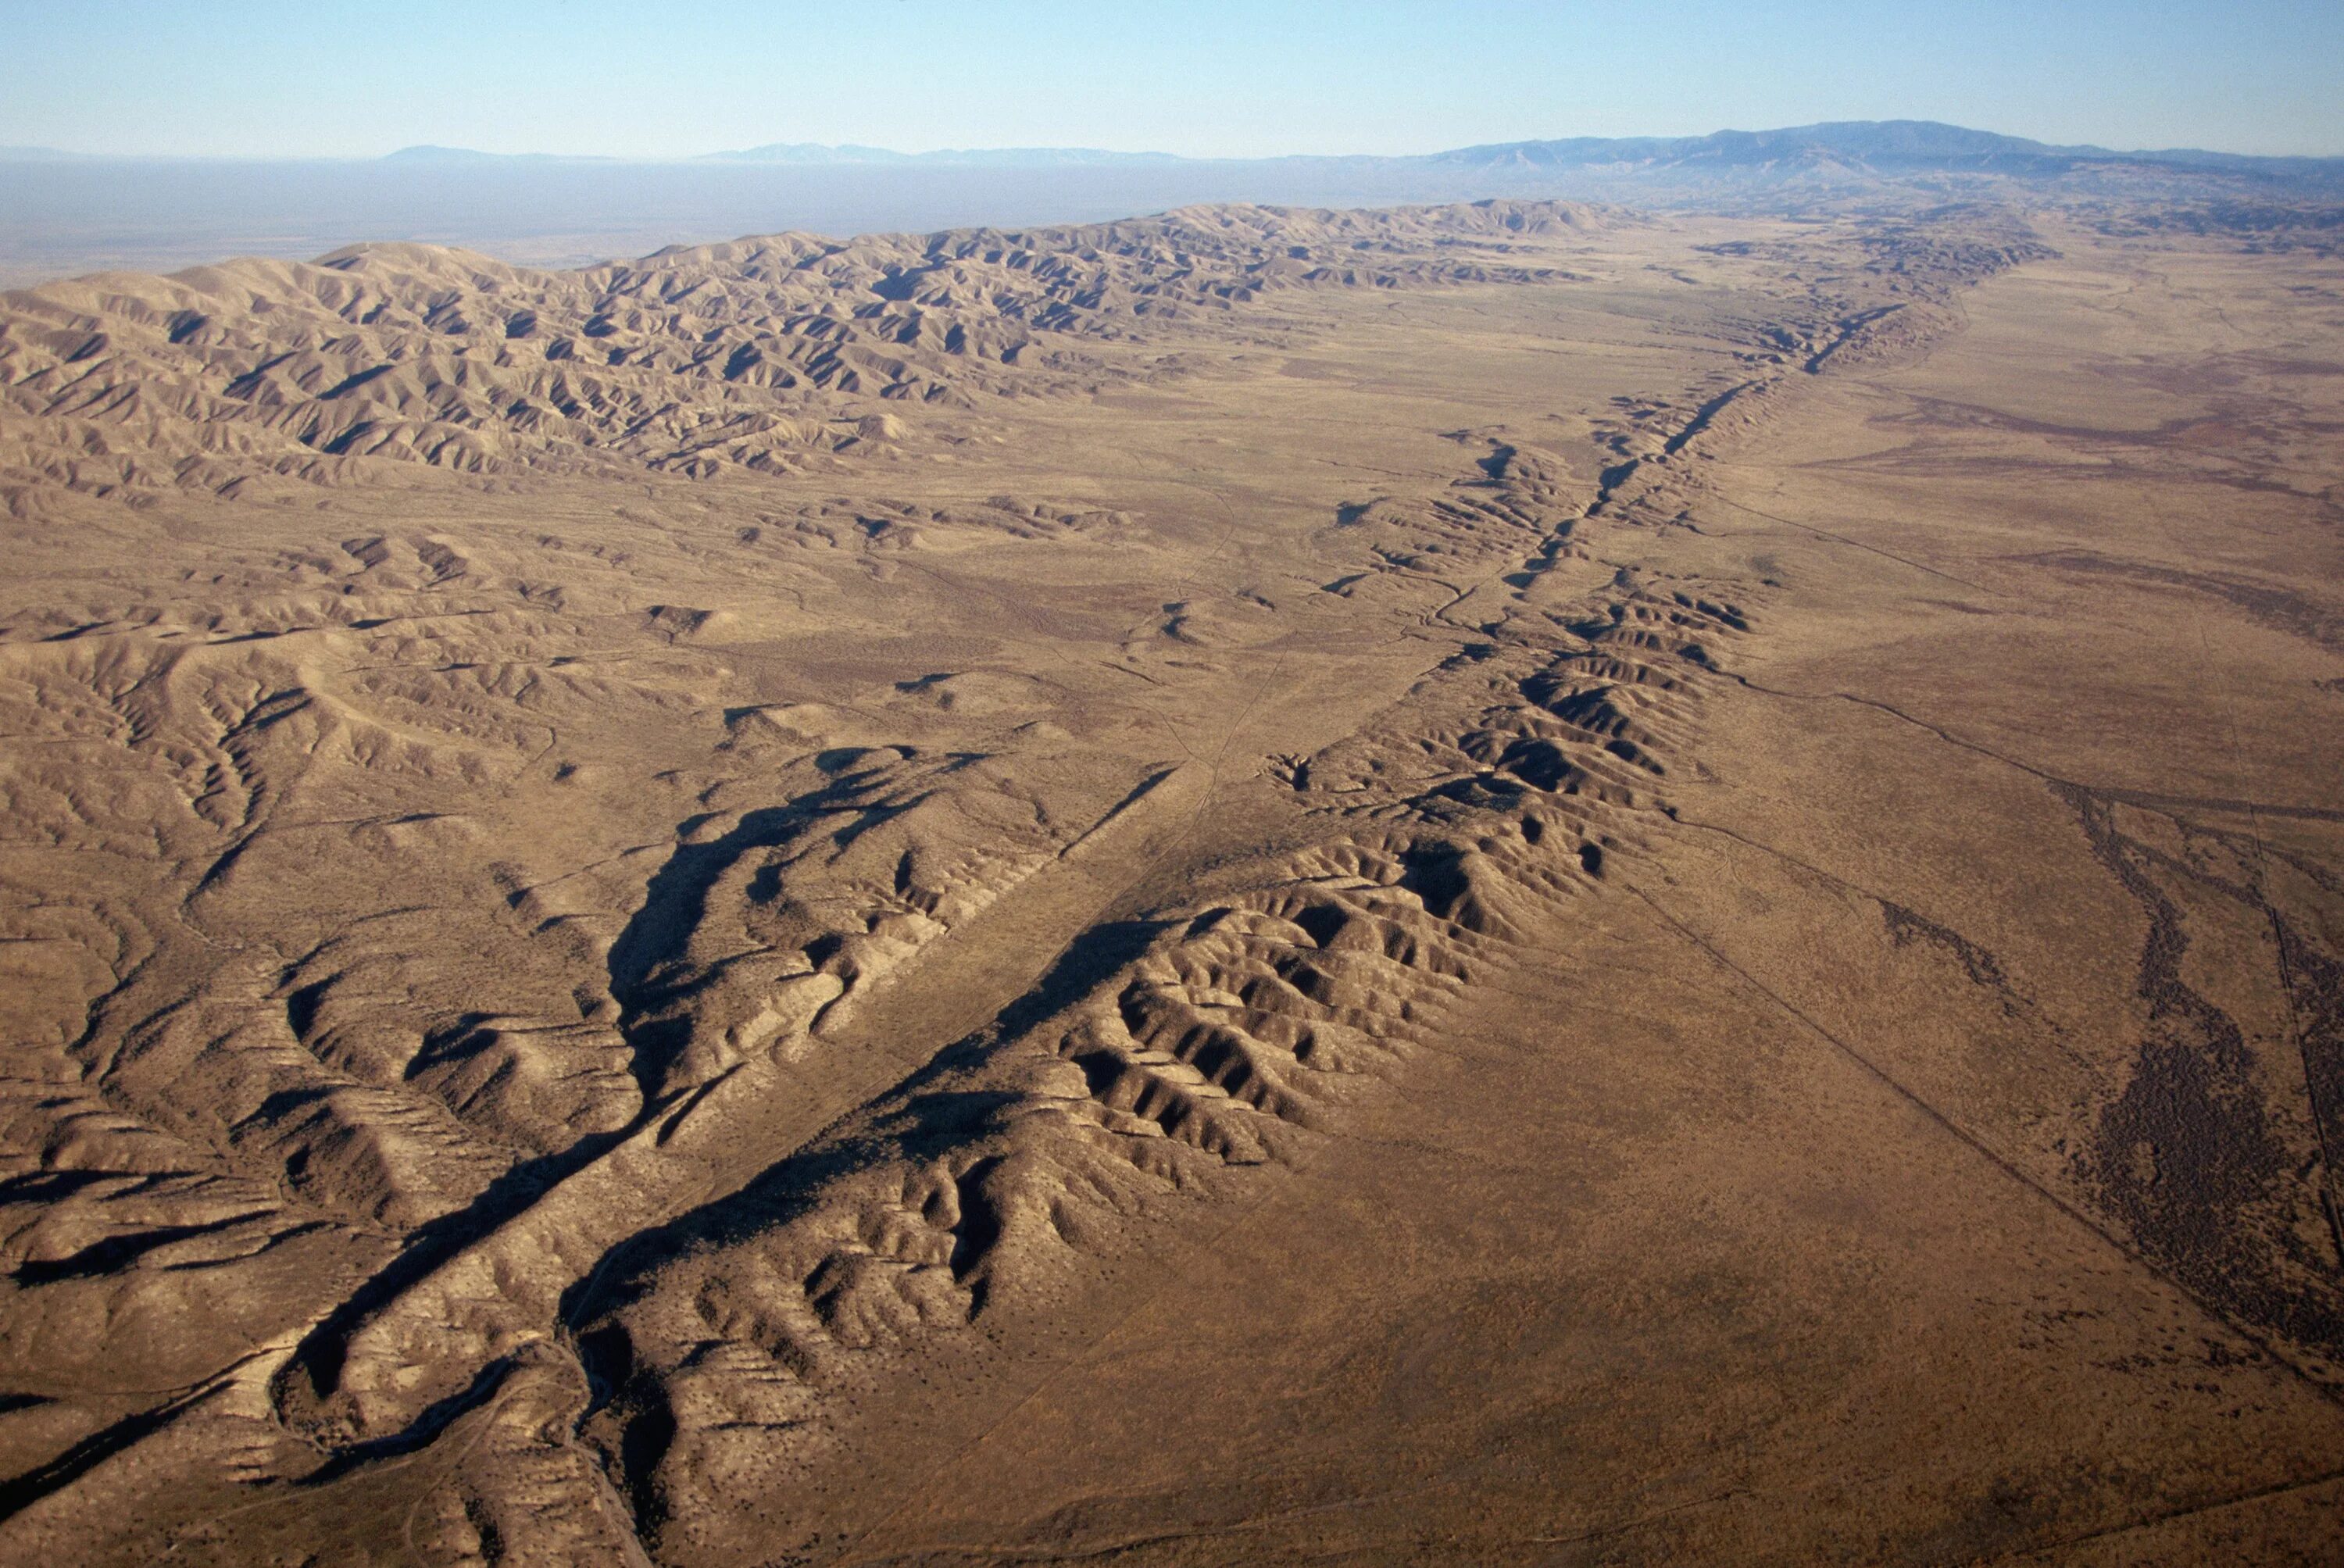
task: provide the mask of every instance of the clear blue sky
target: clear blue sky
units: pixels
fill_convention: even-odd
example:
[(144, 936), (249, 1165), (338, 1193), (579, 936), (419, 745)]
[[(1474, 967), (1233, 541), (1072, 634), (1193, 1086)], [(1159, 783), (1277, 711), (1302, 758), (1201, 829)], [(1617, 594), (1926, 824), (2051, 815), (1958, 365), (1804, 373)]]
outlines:
[(265, 0), (0, 0), (0, 142), (92, 152), (368, 157), (421, 141), (495, 150), (673, 157), (776, 141), (859, 142), (897, 148), (1078, 145), (1199, 155), (1426, 151), (1480, 142), (1579, 135), (1684, 134), (1845, 118), (1927, 117), (2060, 142), (2344, 155), (2344, 0), (1875, 4), (1609, 3), (1131, 3), (1127, 0), (831, 0), (825, 4), (570, 0), (396, 0), (380, 6)]

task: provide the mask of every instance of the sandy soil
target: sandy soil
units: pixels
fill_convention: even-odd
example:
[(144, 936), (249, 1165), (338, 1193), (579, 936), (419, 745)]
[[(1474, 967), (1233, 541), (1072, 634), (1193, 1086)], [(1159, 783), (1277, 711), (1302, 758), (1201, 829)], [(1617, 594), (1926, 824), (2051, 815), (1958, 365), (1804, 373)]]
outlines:
[(405, 245), (0, 296), (0, 824), (1, 1557), (100, 1563), (2322, 1562), (2344, 1535), (2344, 1273), (2332, 1154), (2344, 1136), (2344, 260), (1992, 217), (1768, 223), (1504, 202), (1368, 215), (1214, 207), (1090, 229), (737, 242), (566, 274)]

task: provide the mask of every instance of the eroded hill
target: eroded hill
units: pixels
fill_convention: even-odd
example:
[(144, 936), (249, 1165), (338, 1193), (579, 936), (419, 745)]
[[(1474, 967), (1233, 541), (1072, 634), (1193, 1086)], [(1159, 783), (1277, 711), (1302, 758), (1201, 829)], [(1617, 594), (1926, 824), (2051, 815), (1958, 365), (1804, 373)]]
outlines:
[(1516, 258), (1521, 238), (1575, 233), (1607, 221), (1564, 203), (1487, 203), (1360, 214), (1223, 207), (1087, 228), (834, 240), (792, 234), (665, 251), (640, 261), (561, 274), (515, 268), (473, 253), (409, 245), (358, 246), (307, 264), (245, 260), (157, 278), (107, 274), (9, 295), (0, 316), (0, 369), (15, 427), (0, 476), (15, 507), (56, 485), (98, 493), (197, 487), (229, 491), (258, 474), (345, 483), (370, 459), (412, 460), (475, 473), (644, 468), (705, 477), (726, 466), (789, 472), (815, 454), (888, 440), (896, 425), (888, 413), (850, 412), (874, 400), (970, 405), (983, 396), (1062, 393), (1107, 373), (1082, 343), (1138, 336), (1150, 324), (1225, 314), (1270, 290), (1389, 287), (1539, 277)]

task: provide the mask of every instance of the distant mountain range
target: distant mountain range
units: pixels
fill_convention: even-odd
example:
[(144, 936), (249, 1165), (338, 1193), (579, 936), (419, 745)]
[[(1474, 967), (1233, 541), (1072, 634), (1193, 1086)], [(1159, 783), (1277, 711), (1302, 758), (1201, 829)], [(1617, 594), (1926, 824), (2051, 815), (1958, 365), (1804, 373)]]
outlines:
[(1836, 167), (1852, 172), (1985, 174), (2045, 177), (2086, 169), (2135, 167), (2288, 177), (2344, 176), (2344, 158), (2254, 156), (2191, 149), (2123, 151), (2094, 146), (2062, 146), (1928, 121), (1841, 121), (1757, 132), (1721, 131), (1704, 136), (1667, 138), (1579, 138), (1495, 144), (1428, 155), (1427, 163), (1470, 167), (1513, 167), (1527, 169), (1714, 170), (1807, 172)]
[(1753, 169), (1810, 167), (1835, 163), (1854, 168), (2042, 175), (2088, 166), (2133, 163), (2180, 168), (2294, 171), (2344, 166), (2344, 158), (2271, 157), (2191, 149), (2122, 151), (2094, 146), (2061, 146), (1929, 121), (1839, 121), (1756, 132), (1725, 131), (1680, 137), (1585, 137), (1489, 144), (1421, 155), (1298, 155), (1259, 159), (1198, 159), (1161, 153), (1126, 153), (1090, 148), (1020, 148), (904, 153), (869, 147), (783, 143), (706, 156), (720, 161), (828, 165), (1053, 166), (1170, 165), (1207, 162), (1332, 162), (1403, 166), (1550, 169), (1702, 167)]
[(0, 286), (101, 268), (166, 269), (241, 251), (303, 258), (364, 238), (472, 246), (514, 260), (570, 264), (687, 243), (788, 230), (834, 235), (1105, 221), (1212, 202), (1320, 207), (1374, 207), (1500, 198), (1590, 200), (1655, 210), (1785, 215), (1919, 213), (1953, 204), (2072, 209), (2096, 224), (2117, 221), (2246, 234), (2257, 244), (2344, 248), (2344, 158), (2256, 157), (2192, 149), (2138, 151), (2059, 146), (1926, 121), (1851, 122), (1690, 137), (1524, 140), (1407, 156), (1353, 155), (1227, 159), (1083, 148), (1004, 148), (921, 152), (783, 142), (669, 161), (498, 154), (427, 145), (373, 158), (258, 159), (105, 157), (0, 147)]
[[(2061, 146), (1930, 121), (1836, 121), (1803, 126), (1671, 137), (1579, 137), (1489, 144), (1417, 155), (1292, 155), (1255, 158), (1197, 158), (1165, 153), (1066, 147), (951, 149), (910, 153), (868, 146), (781, 142), (676, 159), (630, 159), (561, 154), (500, 154), (435, 145), (407, 147), (375, 161), (397, 167), (462, 166), (478, 168), (583, 164), (638, 167), (725, 166), (777, 169), (942, 169), (1208, 171), (1222, 177), (1251, 169), (1285, 179), (1309, 177), (1441, 185), (1465, 179), (1477, 185), (1556, 187), (1552, 193), (1637, 198), (1713, 187), (1730, 191), (1781, 187), (1831, 189), (1932, 177), (1990, 177), (2028, 182), (2201, 177), (2344, 193), (2344, 157), (2267, 157), (2195, 149), (2123, 151), (2094, 146)], [(0, 147), (0, 163), (99, 162), (96, 157), (31, 147)], [(255, 165), (338, 160), (199, 160)]]
[[(1258, 158), (1194, 158), (1163, 153), (1046, 147), (955, 149), (907, 153), (868, 146), (777, 143), (672, 161), (666, 166), (837, 173), (897, 171), (908, 177), (955, 169), (1008, 174), (1054, 170), (1194, 179), (1201, 197), (1217, 199), (1260, 185), (1264, 199), (1292, 199), (1299, 192), (1324, 187), (1335, 200), (1439, 199), (1499, 194), (1582, 197), (1669, 207), (1757, 207), (1990, 195), (1998, 187), (2047, 195), (2118, 196), (2129, 198), (2344, 199), (2344, 157), (2258, 157), (2197, 149), (2125, 151), (2093, 146), (2061, 146), (1935, 122), (1897, 120), (1836, 122), (1778, 129), (1672, 137), (1581, 137), (1499, 143), (1418, 155), (1294, 155)], [(564, 161), (541, 155), (508, 158), (450, 148), (413, 147), (390, 156), (400, 163), (522, 164)]]
[[(1762, 131), (1725, 131), (1678, 137), (1580, 137), (1490, 144), (1419, 155), (1292, 155), (1258, 158), (1193, 158), (1172, 154), (1071, 147), (955, 149), (908, 153), (868, 146), (779, 143), (704, 155), (688, 162), (826, 167), (1105, 167), (1255, 165), (1333, 165), (1353, 169), (1516, 171), (1524, 175), (1601, 171), (1622, 176), (1673, 172), (1807, 178), (1836, 171), (1850, 176), (1929, 173), (1991, 175), (2040, 178), (2094, 169), (2183, 170), (2290, 179), (2344, 178), (2344, 158), (2241, 155), (2200, 149), (2120, 150), (2094, 146), (2061, 146), (1935, 122), (1893, 120), (1833, 122)], [(419, 146), (389, 156), (402, 160), (475, 160), (500, 157), (559, 158), (563, 155), (498, 155)]]

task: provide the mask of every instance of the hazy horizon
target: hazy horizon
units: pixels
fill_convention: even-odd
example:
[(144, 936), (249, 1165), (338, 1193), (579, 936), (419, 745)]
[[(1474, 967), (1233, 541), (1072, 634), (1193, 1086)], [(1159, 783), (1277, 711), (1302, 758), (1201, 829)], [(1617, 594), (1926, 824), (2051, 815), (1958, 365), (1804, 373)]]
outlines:
[(96, 150), (45, 142), (0, 141), (0, 159), (46, 157), (84, 161), (292, 164), (377, 162), (416, 156), (488, 159), (672, 166), (732, 160), (776, 147), (841, 154), (875, 155), (887, 161), (938, 160), (954, 157), (1088, 154), (1121, 160), (1224, 163), (1423, 157), (1480, 147), (1573, 141), (1690, 141), (1713, 137), (1766, 134), (1840, 126), (1910, 124), (1941, 126), (2036, 143), (2057, 150), (2086, 148), (2127, 155), (2203, 152), (2241, 157), (2319, 158), (2344, 157), (2344, 152), (2266, 152), (2229, 146), (2175, 143), (2126, 145), (2099, 137), (2056, 142), (1990, 125), (1961, 123), (1899, 115), (1854, 119), (1712, 126), (1705, 128), (1597, 134), (1566, 128), (1531, 135), (1381, 152), (1348, 148), (1201, 155), (1176, 152), (1154, 146), (1113, 147), (1091, 142), (1000, 144), (968, 141), (935, 146), (901, 146), (864, 139), (817, 140), (781, 137), (692, 152), (658, 153), (594, 152), (551, 147), (492, 149), (432, 137), (377, 150), (338, 152), (189, 152), (157, 148)]
[[(1205, 158), (1389, 155), (1564, 136), (1673, 136), (1686, 124), (1780, 126), (1856, 119), (1920, 118), (1996, 129), (2055, 145), (2206, 148), (2276, 157), (2344, 154), (2344, 112), (2332, 87), (2344, 64), (2344, 12), (2289, 0), (2224, 7), (2192, 0), (2155, 13), (2101, 2), (2047, 9), (1995, 0), (1953, 15), (1914, 16), (1831, 0), (1756, 9), (1701, 0), (1666, 29), (1624, 28), (1595, 7), (1473, 0), (1430, 17), (1418, 6), (1208, 4), (1102, 25), (1086, 7), (1044, 0), (981, 14), (928, 0), (899, 0), (850, 28), (802, 6), (714, 3), (682, 29), (646, 30), (619, 6), (534, 0), (489, 10), (419, 0), (396, 30), (275, 0), (195, 9), (105, 0), (67, 10), (13, 0), (3, 12), (13, 46), (0, 70), (0, 144), (106, 157), (366, 157), (423, 143), (495, 152), (669, 161), (777, 142), (936, 148), (1088, 147)], [(599, 82), (632, 113), (580, 115), (581, 85)]]
[[(1389, 206), (1501, 197), (1592, 200), (1659, 207), (1802, 210), (1945, 196), (2137, 189), (2143, 178), (2178, 189), (2299, 193), (2331, 201), (2344, 174), (2335, 164), (2225, 166), (2225, 154), (2130, 154), (2070, 166), (1956, 126), (1916, 139), (1894, 121), (1779, 128), (1793, 140), (1719, 145), (1707, 137), (1666, 138), (1672, 151), (1654, 158), (1518, 157), (1506, 149), (1449, 148), (1397, 157), (1224, 160), (1068, 155), (1073, 149), (1006, 149), (925, 157), (862, 148), (863, 157), (721, 157), (666, 161), (480, 155), (447, 147), (360, 158), (258, 159), (0, 155), (0, 288), (99, 270), (167, 271), (242, 254), (298, 261), (368, 240), (458, 246), (525, 266), (581, 266), (682, 246), (787, 231), (834, 236), (1105, 222), (1202, 203), (1234, 202), (1309, 207)], [(1798, 142), (1810, 128), (1836, 134)]]

